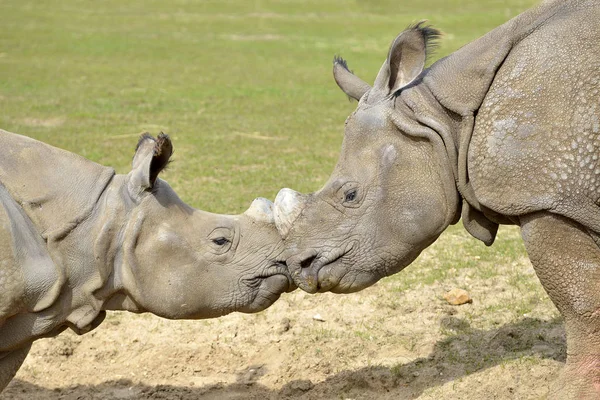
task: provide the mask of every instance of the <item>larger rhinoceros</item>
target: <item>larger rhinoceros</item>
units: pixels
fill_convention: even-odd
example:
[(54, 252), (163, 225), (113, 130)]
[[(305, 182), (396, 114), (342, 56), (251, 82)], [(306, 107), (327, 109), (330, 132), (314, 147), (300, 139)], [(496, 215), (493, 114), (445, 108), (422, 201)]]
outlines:
[(372, 87), (351, 73), (342, 59), (334, 59), (334, 78), (349, 97), (359, 100), (357, 109), (347, 118), (341, 156), (329, 180), (320, 191), (306, 195), (282, 188), (275, 202), (275, 221), (287, 246), (294, 254), (287, 263), (298, 286), (309, 292), (324, 291), (343, 293), (358, 291), (406, 267), (450, 225), (462, 218), (465, 227), (473, 236), (491, 246), (499, 224), (519, 224), (532, 263), (546, 291), (565, 319), (569, 355), (555, 398), (600, 398), (600, 1), (561, 1), (548, 1), (520, 15), (424, 70), (429, 44), (440, 35), (438, 31), (421, 23), (404, 30), (394, 41)]
[(281, 239), (273, 223), (272, 203), (258, 198), (244, 214), (231, 216), (214, 214), (194, 209), (182, 202), (168, 184), (157, 176), (168, 162), (172, 152), (171, 140), (165, 135), (141, 137), (133, 161), (133, 170), (127, 175), (115, 174), (114, 170), (32, 139), (0, 130), (0, 391), (8, 384), (20, 366), (35, 339), (56, 335), (68, 327), (81, 335), (101, 324), (107, 310), (125, 310), (138, 313), (149, 312), (170, 319), (196, 319), (218, 317), (234, 311), (257, 312), (271, 305), (281, 293), (293, 287), (282, 259)]

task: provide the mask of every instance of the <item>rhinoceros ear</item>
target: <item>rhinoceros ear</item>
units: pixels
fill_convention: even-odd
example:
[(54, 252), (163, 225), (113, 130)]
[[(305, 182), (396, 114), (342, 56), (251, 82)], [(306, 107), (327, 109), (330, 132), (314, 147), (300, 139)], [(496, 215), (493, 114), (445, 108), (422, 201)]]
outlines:
[(335, 56), (333, 63), (333, 73), (335, 81), (346, 95), (353, 99), (358, 100), (369, 90), (371, 89), (371, 86), (355, 75), (349, 69), (346, 61), (342, 57)]
[(146, 132), (140, 137), (132, 163), (131, 178), (129, 182), (129, 190), (132, 195), (137, 195), (144, 191), (152, 189), (159, 173), (166, 167), (173, 152), (173, 148), (170, 138), (165, 134), (161, 132), (156, 139)]
[(398, 91), (413, 82), (422, 72), (426, 61), (428, 52), (434, 45), (435, 40), (440, 37), (440, 32), (434, 28), (424, 25), (425, 21), (422, 21), (417, 24), (408, 28), (397, 36), (391, 46), (386, 60), (380, 70), (376, 78), (374, 85), (374, 90), (377, 94), (378, 98), (382, 98)]

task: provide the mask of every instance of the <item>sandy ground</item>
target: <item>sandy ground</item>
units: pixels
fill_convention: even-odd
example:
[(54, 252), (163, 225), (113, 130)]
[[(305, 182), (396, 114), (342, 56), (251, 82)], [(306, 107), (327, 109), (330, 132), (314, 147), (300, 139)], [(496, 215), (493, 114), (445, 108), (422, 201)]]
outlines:
[[(401, 274), (385, 279), (369, 289), (350, 295), (309, 295), (299, 291), (286, 294), (268, 310), (255, 315), (234, 314), (217, 319), (201, 321), (168, 321), (149, 315), (113, 313), (94, 331), (80, 337), (69, 331), (55, 338), (37, 341), (17, 376), (0, 396), (0, 400), (77, 399), (407, 399), (543, 399), (565, 358), (565, 337), (559, 316), (540, 286), (527, 259), (523, 256), (518, 261), (496, 266), (499, 275), (483, 279), (475, 268), (459, 269), (442, 280), (427, 284), (418, 283), (405, 290)], [(451, 307), (442, 297), (452, 287), (460, 287), (469, 291), (474, 300), (472, 304)], [(436, 249), (447, 248), (449, 239), (442, 238), (424, 257), (436, 257)], [(409, 279), (420, 273), (418, 264), (401, 273)], [(517, 310), (522, 303), (530, 305), (525, 316)], [(529, 289), (522, 282), (531, 282), (534, 289)]]

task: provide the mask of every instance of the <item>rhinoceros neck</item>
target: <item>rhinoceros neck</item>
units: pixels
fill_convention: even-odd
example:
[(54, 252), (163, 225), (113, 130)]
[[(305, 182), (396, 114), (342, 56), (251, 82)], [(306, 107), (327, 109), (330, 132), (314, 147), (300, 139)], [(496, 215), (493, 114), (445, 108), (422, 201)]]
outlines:
[(394, 104), (394, 111), (392, 118), (401, 131), (411, 136), (427, 138), (432, 144), (439, 159), (441, 168), (440, 176), (448, 201), (448, 212), (446, 225), (458, 223), (459, 215), (458, 208), (460, 204), (459, 197), (459, 191), (457, 186), (459, 170), (458, 150), (459, 128), (461, 121), (460, 116), (444, 107), (435, 97), (427, 86), (421, 80), (419, 83), (404, 90), (396, 98)]
[(436, 133), (442, 140), (450, 163), (452, 167), (452, 172), (456, 181), (458, 174), (458, 162), (460, 139), (460, 132), (463, 121), (463, 117), (446, 107), (439, 101), (425, 82), (421, 81), (420, 83), (401, 92), (395, 106), (398, 111), (398, 100), (401, 101), (409, 112), (411, 120), (413, 119), (421, 126), (427, 127)]
[(95, 228), (94, 241), (92, 245), (95, 268), (104, 278), (102, 284), (94, 289), (93, 296), (100, 302), (102, 310), (122, 310), (134, 312), (146, 312), (131, 298), (131, 292), (134, 291), (126, 263), (127, 258), (126, 253), (132, 252), (135, 245), (135, 238), (130, 241), (132, 212), (136, 205), (127, 194), (127, 184), (128, 180), (126, 175), (116, 175), (100, 200), (97, 209), (94, 224)]

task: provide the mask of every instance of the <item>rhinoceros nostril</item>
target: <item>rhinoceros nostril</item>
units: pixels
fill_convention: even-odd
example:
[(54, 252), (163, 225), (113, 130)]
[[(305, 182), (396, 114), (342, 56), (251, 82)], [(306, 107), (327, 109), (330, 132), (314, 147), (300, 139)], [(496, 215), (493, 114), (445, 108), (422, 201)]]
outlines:
[(309, 293), (316, 293), (318, 290), (318, 267), (319, 260), (318, 253), (314, 248), (302, 253), (292, 256), (287, 259), (288, 270), (296, 286)]
[(310, 267), (315, 259), (316, 259), (316, 254), (305, 259), (300, 262), (300, 265), (302, 269)]

